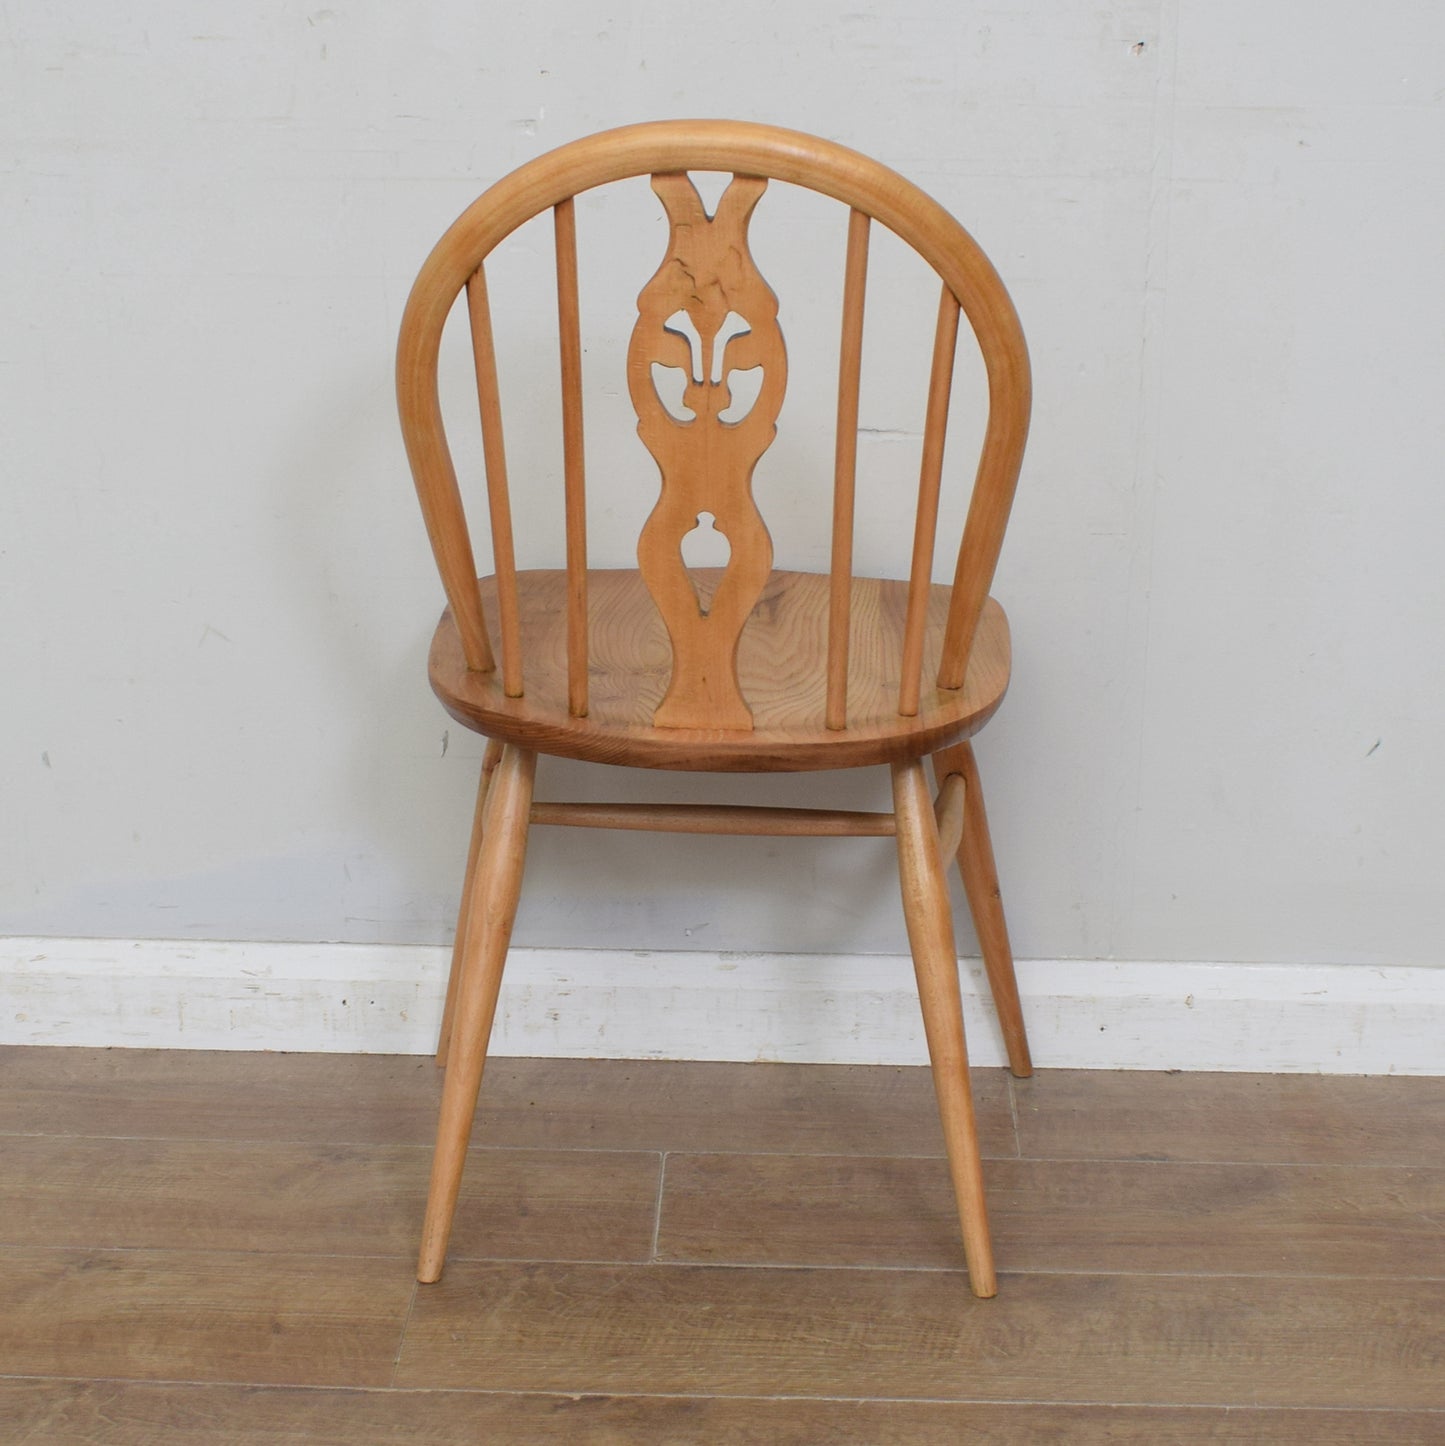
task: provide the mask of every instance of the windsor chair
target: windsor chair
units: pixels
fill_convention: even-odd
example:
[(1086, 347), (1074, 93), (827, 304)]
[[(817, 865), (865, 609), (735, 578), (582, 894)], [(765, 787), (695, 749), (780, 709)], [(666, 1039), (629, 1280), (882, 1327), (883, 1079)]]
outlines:
[[(422, 267), (404, 313), (397, 362), (399, 407), (407, 452), (448, 603), (430, 649), (430, 682), (451, 717), (487, 737), (438, 1056), (446, 1070), (418, 1276), (434, 1282), (443, 1267), (532, 824), (730, 834), (895, 836), (905, 916), (971, 1286), (983, 1298), (996, 1290), (962, 1020), (957, 960), (944, 866), (958, 860), (1014, 1074), (1027, 1076), (1031, 1066), (971, 737), (999, 707), (1011, 668), (1007, 622), (989, 592), (1026, 440), (1031, 385), (1025, 343), (1008, 293), (975, 242), (935, 201), (886, 167), (826, 140), (762, 125), (707, 120), (636, 125), (579, 140), (528, 163), (483, 193), (444, 235)], [(806, 187), (838, 202), (846, 231), (829, 573), (775, 571), (769, 534), (751, 495), (752, 470), (773, 439), (788, 371), (776, 300), (748, 250), (748, 224), (771, 179)], [(639, 435), (660, 471), (660, 498), (639, 535), (636, 570), (588, 570), (575, 196), (598, 185), (647, 176), (669, 223), (659, 268), (640, 293), (625, 369)], [(852, 567), (861, 352), (870, 227), (875, 220), (913, 246), (941, 281), (907, 579), (854, 577)], [(523, 571), (516, 566), (485, 258), (505, 236), (550, 209), (555, 229), (566, 567)], [(537, 754), (654, 769), (764, 773), (888, 765), (892, 777), (893, 813), (705, 805), (572, 804), (532, 800)], [(959, 311), (969, 319), (987, 372), (988, 420), (952, 586), (931, 581)], [(463, 291), (473, 347), (494, 570), (479, 581), (438, 395), (442, 326)], [(724, 569), (689, 570), (681, 543), (707, 513), (732, 548)], [(733, 178), (709, 217), (688, 172), (729, 172)], [(761, 386), (745, 416), (729, 415), (735, 374), (761, 368)], [(654, 382), (654, 364), (684, 371), (683, 407), (670, 411)], [(923, 772), (929, 757), (940, 789), (935, 800)]]

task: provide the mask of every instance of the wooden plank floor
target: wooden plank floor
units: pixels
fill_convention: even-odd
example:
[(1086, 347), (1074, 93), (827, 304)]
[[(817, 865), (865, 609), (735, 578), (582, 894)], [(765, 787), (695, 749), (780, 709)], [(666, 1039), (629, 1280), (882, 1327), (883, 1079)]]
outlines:
[(416, 1288), (411, 1275), (440, 1081), (424, 1059), (0, 1048), (0, 1442), (127, 1446), (516, 1442), (720, 1443), (1445, 1443), (1445, 1079), (1369, 1079), (1045, 1071), (1022, 1083), (990, 1070), (976, 1080), (1002, 1292), (988, 1303), (969, 1295), (927, 1072), (888, 1068), (497, 1060), (489, 1067), (449, 1267), (439, 1286)]

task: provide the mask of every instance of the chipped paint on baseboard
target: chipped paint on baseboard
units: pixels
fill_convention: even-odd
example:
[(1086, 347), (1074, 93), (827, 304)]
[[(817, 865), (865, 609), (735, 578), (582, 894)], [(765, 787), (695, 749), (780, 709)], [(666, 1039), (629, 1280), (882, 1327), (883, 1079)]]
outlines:
[[(434, 1045), (450, 951), (420, 946), (13, 938), (0, 941), (0, 1043), (421, 1054)], [(1445, 969), (1031, 960), (1017, 966), (1035, 1061), (1041, 1067), (1445, 1074)], [(911, 1064), (926, 1060), (910, 961), (906, 957), (738, 954), (520, 949), (510, 958), (492, 1049), (502, 1055)], [(972, 1059), (983, 1067), (1003, 1064), (1002, 1046), (978, 961), (965, 960), (961, 975)]]

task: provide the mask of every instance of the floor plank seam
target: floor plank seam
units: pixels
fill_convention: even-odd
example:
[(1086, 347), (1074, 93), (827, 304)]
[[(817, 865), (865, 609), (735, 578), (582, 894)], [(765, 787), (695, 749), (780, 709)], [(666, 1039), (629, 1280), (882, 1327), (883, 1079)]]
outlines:
[(754, 1403), (908, 1406), (972, 1406), (976, 1407), (1164, 1411), (1219, 1411), (1232, 1414), (1281, 1413), (1392, 1416), (1445, 1416), (1445, 1406), (1396, 1406), (1163, 1400), (1101, 1400), (1093, 1398), (970, 1396), (817, 1395), (616, 1390), (555, 1390), (474, 1386), (392, 1386), (282, 1383), (234, 1379), (206, 1379), (101, 1375), (58, 1375), (0, 1372), (0, 1382), (132, 1386), (147, 1388), (250, 1389), (296, 1394), (364, 1394), (378, 1396), (447, 1396), (518, 1398), (575, 1402), (581, 1399), (632, 1401), (723, 1401), (731, 1404)]
[[(1283, 1169), (1310, 1169), (1369, 1172), (1402, 1170), (1437, 1173), (1444, 1169), (1438, 1158), (1356, 1161), (1311, 1158), (1275, 1159), (1240, 1157), (1151, 1156), (1119, 1154), (1073, 1155), (1022, 1153), (1012, 1155), (983, 1152), (983, 1162), (1061, 1165), (1138, 1165)], [(507, 1153), (622, 1155), (676, 1155), (684, 1158), (835, 1159), (867, 1161), (945, 1161), (945, 1152), (891, 1152), (838, 1149), (734, 1149), (660, 1148), (654, 1145), (605, 1146), (534, 1143), (520, 1144), (472, 1144), (468, 1156)], [(94, 1134), (0, 1131), (0, 1142), (9, 1139), (135, 1143), (169, 1143), (184, 1145), (341, 1148), (363, 1150), (404, 1150), (430, 1156), (434, 1149), (433, 1140), (415, 1144), (394, 1141), (144, 1134)]]
[[(83, 1245), (0, 1241), (0, 1253), (34, 1253), (85, 1255), (157, 1255), (182, 1258), (276, 1258), (295, 1261), (395, 1261), (409, 1264), (414, 1261), (415, 1251), (374, 1252), (298, 1250), (293, 1251), (271, 1247), (252, 1249), (219, 1246), (111, 1245)], [(452, 1251), (447, 1255), (450, 1262), (477, 1265), (546, 1265), (604, 1267), (641, 1267), (650, 1263), (647, 1257), (638, 1254), (627, 1257), (594, 1257), (530, 1255), (472, 1255)], [(813, 1268), (804, 1264), (796, 1268)]]
[[(1445, 1282), (1445, 1275), (1423, 1274), (1415, 1270), (1394, 1272), (1357, 1272), (1285, 1271), (1225, 1269), (1174, 1270), (1170, 1271), (1097, 1267), (1011, 1267), (1001, 1263), (996, 1267), (999, 1278), (1020, 1279), (1028, 1277), (1073, 1277), (1145, 1279), (1327, 1281), (1362, 1282), (1366, 1281), (1397, 1282), (1404, 1280), (1429, 1284)], [(886, 1274), (928, 1274), (944, 1276), (966, 1275), (966, 1265), (857, 1264), (816, 1262), (736, 1261), (658, 1257), (651, 1263), (661, 1266), (747, 1270), (842, 1272)], [(529, 1260), (497, 1263), (575, 1264), (592, 1262)]]
[(393, 1358), (391, 1373), (387, 1388), (377, 1389), (395, 1389), (397, 1376), (420, 1286), (418, 1282), (414, 1281), (402, 1319)]
[[(0, 1139), (44, 1139), (125, 1143), (172, 1143), (180, 1145), (242, 1145), (362, 1149), (388, 1149), (417, 1151), (430, 1155), (434, 1149), (434, 1140), (402, 1141), (300, 1137), (163, 1134), (123, 1134), (0, 1130)], [(473, 1142), (468, 1145), (469, 1156), (492, 1153), (521, 1152), (612, 1155), (665, 1154), (670, 1153), (730, 1157), (738, 1156), (819, 1158), (832, 1157), (887, 1160), (894, 1159), (945, 1160), (944, 1150), (900, 1154), (878, 1150), (863, 1151), (832, 1149), (676, 1149), (651, 1143), (614, 1146), (579, 1144), (525, 1143), (491, 1144)], [(982, 1153), (983, 1160), (1011, 1161), (1018, 1155)]]
[[(545, 1265), (634, 1268), (644, 1265), (677, 1270), (713, 1270), (803, 1273), (830, 1273), (967, 1276), (966, 1265), (895, 1264), (864, 1264), (805, 1262), (729, 1261), (660, 1257), (650, 1261), (569, 1258), (557, 1260), (529, 1257), (471, 1257), (466, 1262), (473, 1265)], [(999, 1278), (1060, 1277), (1210, 1280), (1281, 1280), (1397, 1283), (1402, 1280), (1430, 1284), (1445, 1282), (1445, 1275), (1388, 1272), (1250, 1271), (1235, 1269), (1207, 1270), (1135, 1270), (1100, 1268), (1016, 1267), (998, 1266)], [(991, 1309), (990, 1301), (978, 1301), (978, 1310)]]
[(1303, 1159), (1211, 1158), (1113, 1155), (1026, 1155), (1019, 1157), (1021, 1163), (1056, 1165), (1131, 1165), (1250, 1168), (1267, 1169), (1306, 1169), (1352, 1171), (1418, 1171), (1438, 1173), (1442, 1168), (1437, 1157), (1429, 1161), (1348, 1161), (1321, 1159)]
[[(171, 1143), (179, 1145), (302, 1147), (349, 1149), (404, 1150), (431, 1155), (435, 1147), (433, 1138), (413, 1142), (404, 1140), (352, 1139), (304, 1137), (161, 1134), (127, 1134), (0, 1130), (0, 1139), (52, 1139), (58, 1141), (132, 1143)], [(665, 1152), (654, 1144), (607, 1146), (575, 1144), (523, 1143), (490, 1144), (473, 1142), (468, 1145), (468, 1156), (517, 1152), (616, 1155), (655, 1155)], [(707, 1151), (699, 1153), (793, 1155), (794, 1151)], [(924, 1155), (917, 1158), (944, 1158), (940, 1155)], [(878, 1158), (895, 1158), (889, 1154)]]
[[(655, 1240), (653, 1256), (627, 1258), (526, 1255), (471, 1255), (451, 1253), (452, 1263), (480, 1266), (528, 1265), (628, 1269), (652, 1267), (680, 1270), (706, 1270), (962, 1276), (968, 1272), (962, 1260), (957, 1265), (886, 1262), (860, 1263), (797, 1261), (724, 1260), (657, 1256)], [(1392, 1283), (1404, 1280), (1426, 1284), (1445, 1283), (1445, 1274), (1409, 1272), (1209, 1269), (1175, 1270), (1045, 1266), (1017, 1267), (999, 1264), (1000, 1278), (1071, 1277), (1146, 1279), (1331, 1281)], [(374, 1253), (161, 1246), (62, 1245), (0, 1242), (0, 1253), (59, 1255), (162, 1255), (167, 1257), (225, 1259), (279, 1258), (297, 1261), (412, 1261), (411, 1253)]]
[(664, 1151), (659, 1157), (658, 1185), (654, 1208), (653, 1229), (648, 1259), (649, 1263), (657, 1263), (659, 1259), (659, 1245), (668, 1158), (668, 1152)]

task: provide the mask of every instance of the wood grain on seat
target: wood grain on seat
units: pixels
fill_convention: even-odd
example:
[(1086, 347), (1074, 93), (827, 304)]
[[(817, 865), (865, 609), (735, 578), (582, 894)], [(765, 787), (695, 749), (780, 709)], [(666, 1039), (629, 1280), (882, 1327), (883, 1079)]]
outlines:
[[(433, 639), (430, 663), (431, 684), (450, 714), (466, 726), (511, 743), (561, 756), (650, 768), (757, 772), (854, 767), (925, 755), (975, 733), (995, 712), (1008, 686), (1011, 644), (1003, 609), (990, 598), (977, 633), (964, 686), (956, 691), (925, 688), (917, 716), (900, 717), (896, 703), (908, 585), (905, 581), (854, 578), (847, 730), (828, 729), (825, 720), (829, 579), (822, 575), (773, 571), (740, 640), (737, 669), (755, 721), (752, 731), (653, 728), (652, 716), (667, 687), (671, 663), (667, 632), (638, 572), (623, 570), (589, 572), (590, 634), (589, 713), (581, 718), (568, 715), (566, 572), (549, 570), (518, 573), (524, 673), (522, 697), (506, 697), (499, 673), (468, 670), (450, 611), (444, 615)], [(931, 592), (924, 672), (937, 667), (951, 590), (935, 585)], [(484, 608), (494, 618), (495, 577), (480, 582)], [(719, 570), (698, 573), (703, 590)]]

